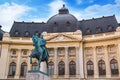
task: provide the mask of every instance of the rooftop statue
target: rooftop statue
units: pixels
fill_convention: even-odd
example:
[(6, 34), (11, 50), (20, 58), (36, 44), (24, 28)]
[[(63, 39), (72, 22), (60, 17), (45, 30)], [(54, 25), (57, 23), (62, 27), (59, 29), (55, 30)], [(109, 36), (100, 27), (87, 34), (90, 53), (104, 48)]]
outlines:
[(48, 64), (48, 60), (49, 56), (48, 51), (45, 45), (46, 45), (46, 40), (44, 39), (42, 34), (41, 34), (39, 39), (38, 35), (35, 34), (35, 36), (34, 34), (32, 38), (34, 49), (30, 55), (30, 64), (32, 64), (32, 58), (36, 58), (38, 61), (37, 70), (32, 70), (35, 71), (40, 71), (40, 65), (42, 61), (45, 61), (47, 66), (47, 75), (49, 73)]

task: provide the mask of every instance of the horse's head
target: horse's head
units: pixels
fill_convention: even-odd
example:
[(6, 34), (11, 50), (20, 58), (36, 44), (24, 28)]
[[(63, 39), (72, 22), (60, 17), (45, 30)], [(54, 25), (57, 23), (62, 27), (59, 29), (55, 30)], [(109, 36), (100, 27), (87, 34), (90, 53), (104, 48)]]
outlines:
[(32, 37), (33, 44), (36, 44), (38, 41), (38, 37), (39, 36), (35, 35)]

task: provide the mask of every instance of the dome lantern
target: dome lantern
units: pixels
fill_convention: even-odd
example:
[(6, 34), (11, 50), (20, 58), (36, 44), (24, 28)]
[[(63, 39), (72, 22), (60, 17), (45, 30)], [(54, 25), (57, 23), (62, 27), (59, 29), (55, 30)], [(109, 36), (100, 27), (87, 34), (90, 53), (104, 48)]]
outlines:
[(65, 9), (65, 4), (62, 5), (64, 6), (60, 9), (59, 10), (59, 14), (68, 14), (69, 12), (69, 11), (66, 7)]

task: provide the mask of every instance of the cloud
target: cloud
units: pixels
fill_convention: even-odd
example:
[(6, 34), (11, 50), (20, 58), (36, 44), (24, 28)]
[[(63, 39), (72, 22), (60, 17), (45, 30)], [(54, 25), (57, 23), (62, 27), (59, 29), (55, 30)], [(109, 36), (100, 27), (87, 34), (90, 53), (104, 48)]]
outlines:
[[(90, 6), (85, 9), (83, 14), (85, 14), (84, 17), (89, 17), (90, 16), (91, 17), (107, 16), (107, 15), (112, 15), (115, 14), (117, 17), (120, 16), (119, 12), (120, 13), (120, 5), (118, 5), (118, 3), (115, 4), (107, 4), (102, 6), (100, 5), (95, 4), (95, 5)], [(120, 19), (117, 18), (120, 23)], [(85, 13), (86, 13), (86, 14)], [(88, 13), (88, 14), (87, 14)]]
[[(60, 9), (62, 4), (65, 4), (70, 11), (70, 13), (74, 15), (78, 20), (85, 19), (94, 18), (92, 17), (97, 18), (95, 17), (109, 16), (115, 14), (118, 21), (119, 23), (120, 21), (120, 0), (115, 0), (115, 4), (106, 4), (104, 5), (94, 4), (85, 8), (85, 9), (80, 10), (79, 8), (79, 10), (74, 8), (69, 5), (66, 4), (68, 3), (63, 0), (54, 0), (54, 1), (49, 4), (48, 4), (50, 8), (51, 13), (50, 16), (52, 16), (56, 14), (57, 13), (59, 12), (56, 12)], [(82, 1), (83, 0), (76, 0), (78, 3)], [(90, 0), (88, 1), (92, 1), (94, 0)]]
[(115, 4), (110, 4), (102, 5), (96, 4), (89, 6), (86, 8), (82, 10), (77, 10), (72, 8), (71, 11), (72, 9), (71, 13), (75, 15), (77, 18), (77, 19), (81, 19), (85, 18), (86, 19), (92, 18), (95, 17), (93, 18), (104, 16), (109, 16), (115, 14), (118, 21), (120, 24), (120, 0), (115, 0)]
[(120, 0), (115, 0), (116, 4), (119, 4), (120, 6)]
[(48, 4), (48, 5), (50, 8), (50, 16), (52, 16), (56, 14), (57, 14), (59, 9), (63, 7), (62, 6), (64, 3), (66, 6), (66, 2), (63, 1), (65, 0), (54, 0), (54, 1)]
[[(73, 7), (72, 5), (72, 7), (66, 2), (65, 1), (67, 0), (54, 0), (47, 5), (50, 8), (46, 9), (48, 10), (48, 12), (45, 17), (40, 17), (39, 15), (33, 14), (30, 12), (35, 12), (33, 13), (39, 12), (39, 9), (31, 7), (25, 5), (21, 5), (14, 3), (7, 3), (7, 2), (1, 5), (0, 6), (0, 16), (1, 14), (0, 21), (0, 25), (4, 26), (2, 28), (2, 29), (9, 32), (10, 28), (11, 29), (13, 22), (14, 21), (19, 21), (24, 20), (22, 21), (27, 21), (42, 22), (42, 21), (46, 22), (48, 18), (48, 17), (46, 19), (46, 16), (48, 16), (50, 17), (56, 14), (58, 14), (58, 10), (63, 7), (61, 6), (64, 4), (65, 4), (67, 8), (68, 8), (70, 13), (74, 15), (78, 20), (85, 19), (89, 19), (95, 17), (93, 18), (104, 16), (109, 16), (115, 14), (118, 21), (120, 24), (120, 0), (115, 0), (115, 4), (110, 4), (102, 5), (96, 4), (89, 6), (84, 9), (80, 10), (82, 9), (77, 10), (79, 9)], [(41, 14), (43, 13), (42, 11)]]
[(82, 0), (76, 0), (76, 2), (78, 5), (82, 3)]
[(95, 1), (93, 0), (84, 0), (86, 1), (82, 0), (76, 0), (76, 4), (79, 5), (84, 4), (93, 3)]
[(31, 10), (33, 8), (23, 5), (19, 5), (15, 3), (10, 3), (12, 4), (5, 2), (7, 3), (5, 3), (1, 5), (0, 6), (0, 16), (1, 14), (0, 21), (0, 25), (4, 26), (1, 28), (6, 31), (9, 31), (12, 25), (14, 20), (17, 20), (23, 16), (27, 15), (27, 12)]

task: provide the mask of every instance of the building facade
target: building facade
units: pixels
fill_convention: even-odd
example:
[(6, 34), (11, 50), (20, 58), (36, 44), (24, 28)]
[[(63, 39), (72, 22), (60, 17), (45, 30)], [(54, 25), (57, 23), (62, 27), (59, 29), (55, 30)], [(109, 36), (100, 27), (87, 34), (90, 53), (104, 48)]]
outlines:
[[(8, 33), (1, 30), (0, 31), (0, 79), (19, 79), (24, 80), (27, 72), (28, 71), (32, 69), (36, 69), (37, 64), (37, 60), (33, 58), (33, 65), (30, 65), (30, 61), (29, 56), (31, 52), (34, 48), (32, 44), (32, 40), (31, 38), (33, 34), (43, 34), (45, 39), (47, 40), (47, 45), (46, 45), (48, 49), (50, 57), (49, 58), (49, 67), (51, 80), (119, 80), (120, 78), (120, 29), (119, 24), (116, 20), (115, 15), (111, 16), (104, 17), (104, 16), (100, 18), (95, 18), (87, 20), (83, 20), (79, 21), (71, 14), (70, 14), (68, 9), (63, 6), (59, 11), (59, 13), (51, 17), (46, 23), (42, 22), (43, 23), (27, 22), (14, 22), (10, 32)], [(43, 62), (41, 66), (41, 70), (45, 72), (45, 63)]]

